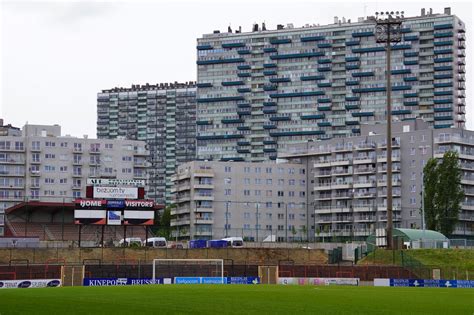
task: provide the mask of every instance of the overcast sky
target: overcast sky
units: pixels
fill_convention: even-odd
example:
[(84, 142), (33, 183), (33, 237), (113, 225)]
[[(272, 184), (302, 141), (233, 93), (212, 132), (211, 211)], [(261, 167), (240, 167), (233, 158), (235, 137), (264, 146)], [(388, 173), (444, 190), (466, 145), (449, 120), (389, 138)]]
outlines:
[(64, 134), (96, 136), (96, 95), (100, 90), (119, 86), (128, 87), (132, 84), (152, 83), (196, 80), (196, 38), (218, 29), (225, 31), (230, 24), (234, 29), (241, 25), (244, 31), (250, 31), (254, 22), (266, 22), (267, 29), (275, 29), (277, 24), (293, 23), (296, 28), (308, 23), (331, 24), (335, 15), (356, 21), (358, 17), (371, 15), (380, 10), (405, 10), (405, 16), (419, 15), (421, 7), (432, 8), (435, 13), (441, 13), (446, 5), (467, 24), (467, 127), (474, 130), (474, 109), (472, 105), (472, 6), (470, 2), (402, 1), (379, 1), (375, 2), (264, 0), (213, 1), (209, 0), (181, 1), (130, 1), (126, 2), (92, 1), (1, 1), (0, 62), (0, 116), (5, 122), (21, 127), (27, 122), (31, 124), (60, 124)]

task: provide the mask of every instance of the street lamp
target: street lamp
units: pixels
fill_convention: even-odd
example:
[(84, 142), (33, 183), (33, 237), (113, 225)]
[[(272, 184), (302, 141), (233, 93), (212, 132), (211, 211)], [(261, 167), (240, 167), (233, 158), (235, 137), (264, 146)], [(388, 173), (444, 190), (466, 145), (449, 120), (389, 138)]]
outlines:
[(392, 237), (393, 231), (393, 215), (392, 192), (392, 156), (391, 107), (391, 43), (400, 42), (402, 36), (401, 27), (404, 11), (390, 12), (376, 12), (376, 21), (375, 38), (377, 43), (386, 43), (386, 89), (387, 115), (386, 119), (387, 123), (386, 139), (387, 145), (387, 219), (386, 235), (387, 239), (387, 249), (393, 249), (393, 241)]

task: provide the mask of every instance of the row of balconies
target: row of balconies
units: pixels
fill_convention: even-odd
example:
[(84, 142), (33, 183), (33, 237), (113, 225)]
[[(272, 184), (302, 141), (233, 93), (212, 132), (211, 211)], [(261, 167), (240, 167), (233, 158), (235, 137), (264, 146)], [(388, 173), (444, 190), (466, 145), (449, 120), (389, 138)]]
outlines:
[[(344, 213), (361, 212), (368, 212), (387, 211), (387, 207), (386, 204), (372, 205), (374, 204), (355, 204), (351, 205), (341, 205), (319, 206), (315, 207), (315, 213), (318, 214)], [(391, 207), (393, 211), (401, 211), (401, 204), (395, 204)]]
[[(323, 190), (344, 189), (356, 188), (360, 188), (383, 187), (388, 185), (386, 179), (380, 179), (376, 181), (374, 180), (364, 180), (352, 182), (334, 182), (320, 183), (314, 187), (315, 191)], [(401, 186), (401, 179), (392, 179), (392, 186)]]

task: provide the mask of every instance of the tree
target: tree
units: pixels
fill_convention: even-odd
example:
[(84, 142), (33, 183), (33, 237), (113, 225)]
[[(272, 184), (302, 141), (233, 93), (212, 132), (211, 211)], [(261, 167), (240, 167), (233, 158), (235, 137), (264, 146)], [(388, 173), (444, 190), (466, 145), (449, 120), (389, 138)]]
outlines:
[(162, 237), (165, 237), (166, 239), (170, 239), (171, 235), (171, 225), (170, 227), (171, 219), (171, 210), (177, 207), (175, 206), (176, 205), (166, 206), (160, 218), (158, 230), (157, 234)]
[(460, 209), (460, 204), (464, 197), (463, 191), (461, 187), (461, 177), (462, 173), (458, 161), (458, 154), (453, 151), (447, 151), (444, 155), (441, 161), (431, 158), (426, 165), (424, 169), (424, 203), (426, 224), (429, 229), (437, 230), (445, 235), (451, 235), (458, 220), (458, 216)]

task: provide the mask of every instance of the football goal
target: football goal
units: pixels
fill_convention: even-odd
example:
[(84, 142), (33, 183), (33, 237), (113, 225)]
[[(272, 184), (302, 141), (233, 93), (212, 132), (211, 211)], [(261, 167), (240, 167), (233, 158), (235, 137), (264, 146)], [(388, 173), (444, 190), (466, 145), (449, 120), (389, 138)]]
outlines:
[(152, 277), (154, 282), (157, 278), (169, 279), (173, 279), (173, 283), (224, 283), (224, 263), (223, 259), (153, 259), (153, 268)]

